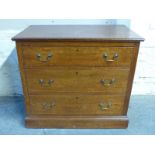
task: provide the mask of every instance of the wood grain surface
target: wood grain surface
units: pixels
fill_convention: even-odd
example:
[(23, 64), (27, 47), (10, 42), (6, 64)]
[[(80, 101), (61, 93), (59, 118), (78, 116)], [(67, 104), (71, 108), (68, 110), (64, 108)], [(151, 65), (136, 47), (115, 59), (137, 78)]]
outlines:
[(144, 39), (134, 32), (126, 27), (127, 26), (119, 25), (33, 25), (31, 26), (30, 26), (22, 32), (12, 38), (12, 40), (21, 41), (21, 40), (25, 41), (27, 40), (31, 41), (36, 40), (52, 40), (50, 41), (59, 40), (73, 40), (71, 41), (78, 40), (94, 40), (94, 41), (98, 40), (107, 41), (111, 40), (113, 41), (117, 40), (124, 41), (143, 41)]
[[(42, 70), (36, 69), (26, 69), (25, 72), (27, 81), (27, 85), (29, 93), (30, 94), (50, 94), (53, 92), (79, 92), (83, 93), (92, 92), (102, 92), (106, 94), (109, 93), (125, 93), (127, 86), (128, 77), (129, 73), (129, 69), (111, 68), (101, 68), (103, 67), (98, 68), (94, 67), (95, 68), (60, 68), (56, 67), (54, 68), (50, 68)], [(40, 80), (42, 80), (45, 82), (42, 84), (40, 84)], [(53, 80), (53, 83), (49, 84), (49, 80)], [(113, 83), (109, 84), (113, 79), (115, 79)], [(105, 84), (101, 82), (101, 80), (105, 80)]]
[(46, 114), (59, 115), (68, 115), (72, 116), (77, 115), (83, 115), (83, 116), (87, 115), (91, 115), (95, 116), (100, 115), (122, 115), (123, 109), (124, 100), (124, 96), (118, 95), (91, 95), (73, 94), (63, 94), (59, 95), (36, 95), (30, 96), (30, 109), (31, 109), (29, 113), (34, 115), (35, 114), (41, 114), (48, 115)]
[[(76, 46), (78, 47), (25, 47), (23, 48), (24, 66), (26, 68), (42, 67), (57, 66), (109, 66), (107, 67), (115, 66), (113, 67), (122, 66), (130, 66), (130, 65), (132, 58), (133, 48), (131, 47), (80, 47)], [(115, 55), (119, 56), (115, 60)], [(38, 59), (37, 56), (39, 53), (40, 57)], [(48, 58), (49, 54), (50, 55), (52, 56)], [(104, 56), (107, 55), (107, 57)]]

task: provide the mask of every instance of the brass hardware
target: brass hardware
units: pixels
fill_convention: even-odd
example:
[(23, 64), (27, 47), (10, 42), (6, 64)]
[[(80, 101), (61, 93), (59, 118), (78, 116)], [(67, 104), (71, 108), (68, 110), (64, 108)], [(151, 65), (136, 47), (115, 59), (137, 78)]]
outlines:
[(50, 86), (53, 82), (54, 84), (54, 80), (48, 80), (48, 82), (46, 82), (42, 79), (39, 79), (39, 83), (42, 87), (43, 85), (46, 86)]
[(115, 78), (110, 79), (112, 80), (106, 80), (102, 79), (101, 78), (100, 83), (105, 86), (109, 86), (115, 83)]
[(54, 84), (54, 80), (49, 80), (48, 83), (50, 86), (53, 82)]
[(40, 53), (37, 53), (36, 56), (37, 60), (41, 61), (42, 62), (46, 62), (52, 58), (53, 54), (52, 53), (48, 53), (48, 55), (43, 57)]
[(50, 103), (46, 102), (42, 104), (43, 109), (46, 110), (52, 109), (55, 105), (56, 106), (54, 102)]
[(105, 59), (105, 61), (110, 62), (116, 61), (117, 60), (119, 56), (118, 57), (118, 53), (115, 53), (112, 59), (108, 59), (108, 54), (106, 53), (103, 54), (103, 59)]
[(98, 105), (101, 111), (102, 110), (103, 111), (108, 109), (112, 107), (112, 103), (108, 102), (110, 103), (101, 103)]
[(42, 85), (46, 82), (42, 79), (39, 79), (39, 84)]

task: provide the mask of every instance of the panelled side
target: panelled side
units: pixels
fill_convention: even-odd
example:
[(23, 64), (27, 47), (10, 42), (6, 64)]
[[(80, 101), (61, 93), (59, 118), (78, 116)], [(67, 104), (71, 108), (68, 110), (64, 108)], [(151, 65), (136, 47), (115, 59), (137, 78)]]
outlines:
[(26, 113), (27, 115), (30, 110), (29, 103), (29, 97), (28, 92), (27, 83), (26, 79), (25, 74), (23, 63), (23, 56), (22, 52), (23, 52), (22, 46), (20, 42), (16, 42), (16, 46), (18, 58), (19, 67), (20, 71), (21, 78), (23, 91), (24, 95), (25, 104), (26, 108)]
[(133, 83), (134, 76), (136, 67), (137, 59), (139, 51), (139, 47), (140, 43), (134, 43), (137, 45), (134, 47), (132, 61), (131, 63), (129, 76), (128, 81), (126, 92), (125, 102), (124, 107), (123, 114), (126, 115), (128, 110), (129, 102), (131, 94)]

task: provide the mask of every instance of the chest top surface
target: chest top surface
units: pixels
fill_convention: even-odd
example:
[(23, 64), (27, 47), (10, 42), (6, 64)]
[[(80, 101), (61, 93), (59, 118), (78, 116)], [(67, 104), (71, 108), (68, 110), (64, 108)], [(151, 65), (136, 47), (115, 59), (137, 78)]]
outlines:
[(23, 31), (12, 38), (12, 40), (17, 41), (25, 41), (32, 40), (30, 41), (36, 40), (34, 41), (55, 40), (71, 40), (94, 41), (100, 40), (105, 41), (143, 41), (144, 39), (140, 36), (125, 26), (121, 25), (33, 25), (31, 26), (30, 26)]

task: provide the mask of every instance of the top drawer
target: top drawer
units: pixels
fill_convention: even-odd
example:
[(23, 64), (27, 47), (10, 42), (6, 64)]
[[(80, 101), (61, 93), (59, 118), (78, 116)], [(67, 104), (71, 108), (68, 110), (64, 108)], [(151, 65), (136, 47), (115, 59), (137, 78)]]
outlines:
[(23, 48), (24, 66), (26, 68), (36, 67), (57, 66), (102, 66), (111, 67), (116, 66), (114, 67), (121, 66), (129, 66), (131, 61), (133, 51), (133, 47), (25, 47)]

